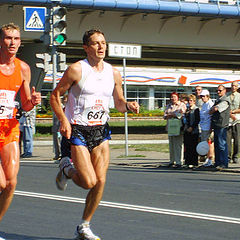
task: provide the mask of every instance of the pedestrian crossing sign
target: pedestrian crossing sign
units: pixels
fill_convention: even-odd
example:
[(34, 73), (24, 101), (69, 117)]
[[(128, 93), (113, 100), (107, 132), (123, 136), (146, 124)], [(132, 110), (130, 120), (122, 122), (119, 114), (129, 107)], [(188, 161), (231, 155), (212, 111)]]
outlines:
[(45, 28), (45, 24), (46, 8), (44, 7), (24, 7), (24, 31), (35, 31), (44, 32)]

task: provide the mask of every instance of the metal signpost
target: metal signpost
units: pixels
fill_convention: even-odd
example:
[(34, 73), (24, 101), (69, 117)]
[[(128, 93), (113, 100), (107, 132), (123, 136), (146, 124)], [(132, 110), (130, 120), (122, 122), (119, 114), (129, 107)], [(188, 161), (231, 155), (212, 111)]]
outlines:
[[(53, 73), (53, 89), (55, 89), (56, 85), (56, 80), (58, 60), (58, 54), (56, 46), (61, 46), (59, 45), (65, 46), (67, 37), (66, 32), (67, 23), (66, 22), (66, 15), (67, 13), (66, 8), (58, 6), (54, 6), (51, 10), (51, 19), (52, 23), (51, 30), (51, 37), (52, 53)], [(55, 113), (53, 113), (53, 130), (52, 128), (53, 136), (53, 144), (54, 148), (58, 147), (55, 139), (58, 131), (58, 120)]]
[[(119, 57), (123, 58), (123, 69), (124, 89), (124, 96), (127, 101), (127, 95), (126, 76), (126, 58), (141, 58), (141, 45), (128, 44), (116, 43), (109, 43), (108, 46), (108, 55), (111, 57)], [(126, 111), (124, 115), (125, 127), (125, 155), (128, 156), (128, 126), (127, 117), (127, 113)]]

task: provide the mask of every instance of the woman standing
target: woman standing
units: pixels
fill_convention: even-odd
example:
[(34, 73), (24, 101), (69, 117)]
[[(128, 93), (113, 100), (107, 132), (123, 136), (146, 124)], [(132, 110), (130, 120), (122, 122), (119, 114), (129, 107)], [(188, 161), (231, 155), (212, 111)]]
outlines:
[(183, 134), (180, 129), (182, 125), (182, 117), (186, 110), (186, 105), (182, 102), (179, 101), (179, 96), (176, 92), (172, 92), (174, 93), (171, 93), (171, 100), (170, 104), (168, 104), (164, 113), (164, 117), (167, 121), (168, 136), (169, 142), (170, 161), (168, 166), (170, 167), (174, 165), (174, 163), (176, 163), (175, 167), (177, 168), (181, 168), (183, 159)]
[(199, 139), (199, 130), (198, 126), (200, 119), (199, 109), (196, 105), (196, 99), (195, 95), (191, 94), (188, 97), (188, 102), (189, 106), (186, 111), (185, 116), (186, 122), (184, 126), (184, 137), (185, 157), (185, 164), (189, 167), (198, 165), (198, 155), (196, 149)]

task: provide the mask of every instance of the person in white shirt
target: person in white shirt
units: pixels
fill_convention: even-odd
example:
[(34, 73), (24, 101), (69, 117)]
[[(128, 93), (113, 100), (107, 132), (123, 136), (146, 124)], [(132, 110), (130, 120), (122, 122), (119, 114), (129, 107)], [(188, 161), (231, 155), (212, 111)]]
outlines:
[(212, 162), (214, 154), (214, 147), (212, 141), (212, 137), (210, 136), (211, 132), (211, 116), (209, 112), (209, 111), (214, 104), (210, 97), (210, 94), (208, 90), (207, 89), (203, 89), (200, 95), (203, 102), (200, 112), (200, 128), (201, 132), (200, 137), (201, 135), (201, 141), (205, 141), (209, 142), (209, 151), (207, 155), (207, 157), (203, 165), (207, 167), (212, 165)]
[[(83, 214), (81, 224), (77, 226), (75, 234), (77, 239), (92, 240), (99, 240), (100, 238), (91, 232), (90, 226), (90, 222), (102, 198), (104, 188), (106, 180), (106, 176), (109, 163), (109, 147), (110, 131), (107, 123), (109, 119), (109, 106), (112, 95), (116, 109), (121, 112), (131, 111), (137, 113), (139, 112), (139, 106), (137, 102), (127, 102), (123, 96), (122, 85), (122, 78), (120, 72), (104, 61), (107, 46), (104, 34), (99, 30), (94, 29), (86, 31), (83, 37), (83, 47), (88, 57), (73, 64), (67, 69), (59, 83), (51, 95), (51, 105), (60, 123), (60, 133), (69, 140), (71, 147), (71, 155), (74, 166), (74, 168), (68, 156), (60, 161), (60, 170), (57, 176), (56, 181), (57, 187), (63, 191), (67, 185), (66, 179), (72, 179), (75, 184), (85, 189), (89, 189)], [(68, 90), (68, 97), (65, 110), (64, 112), (62, 107), (61, 98)]]

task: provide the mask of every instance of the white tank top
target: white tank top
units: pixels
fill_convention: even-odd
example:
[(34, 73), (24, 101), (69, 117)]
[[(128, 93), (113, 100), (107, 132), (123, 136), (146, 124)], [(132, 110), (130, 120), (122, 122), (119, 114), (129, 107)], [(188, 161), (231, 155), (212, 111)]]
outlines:
[(75, 124), (87, 126), (104, 125), (109, 119), (109, 106), (111, 97), (113, 93), (114, 86), (114, 82), (113, 69), (111, 65), (103, 61), (103, 70), (100, 72), (95, 72), (86, 59), (80, 61), (82, 68), (82, 77), (78, 84), (74, 85), (70, 88), (68, 96), (68, 100), (66, 104), (65, 113), (68, 119), (71, 124)]

